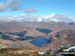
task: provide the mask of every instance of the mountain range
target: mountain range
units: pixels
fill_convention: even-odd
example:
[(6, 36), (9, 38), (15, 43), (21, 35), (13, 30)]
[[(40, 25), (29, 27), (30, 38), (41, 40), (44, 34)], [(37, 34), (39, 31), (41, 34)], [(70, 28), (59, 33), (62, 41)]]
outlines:
[[(1, 43), (0, 47), (3, 48), (11, 48), (26, 47), (38, 49), (43, 50), (47, 49), (45, 50), (52, 48), (54, 49), (60, 46), (61, 45), (63, 45), (74, 42), (75, 40), (75, 21), (74, 23), (73, 19), (71, 19), (63, 15), (57, 15), (51, 14), (53, 15), (44, 16), (44, 19), (42, 15), (41, 17), (41, 22), (39, 19), (39, 21), (35, 19), (35, 21), (33, 18), (36, 18), (33, 16), (29, 16), (29, 18), (28, 17), (23, 15), (15, 17), (9, 16), (11, 17), (5, 17), (7, 16), (3, 17), (0, 17), (4, 19), (0, 19), (1, 20), (0, 23), (0, 45)], [(26, 21), (29, 19), (32, 18), (31, 19), (31, 20), (30, 21)], [(9, 19), (11, 18), (15, 18), (13, 20)], [(17, 17), (22, 17), (22, 19), (21, 19)], [(32, 19), (34, 20), (32, 21), (31, 21)]]

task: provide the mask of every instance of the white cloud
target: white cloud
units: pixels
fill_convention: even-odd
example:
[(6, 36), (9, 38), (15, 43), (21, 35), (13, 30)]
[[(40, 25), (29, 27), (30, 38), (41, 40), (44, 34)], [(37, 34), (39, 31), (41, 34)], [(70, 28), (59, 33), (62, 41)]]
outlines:
[(50, 14), (44, 17), (47, 18), (51, 18), (56, 15), (54, 14)]
[(75, 18), (72, 18), (72, 21), (75, 22)]
[(41, 22), (42, 20), (42, 18), (40, 16), (37, 20), (37, 22)]
[(0, 4), (0, 8), (3, 8), (1, 9), (5, 8), (5, 6), (4, 2), (1, 2)]
[(1, 3), (0, 1), (0, 11), (4, 11), (10, 9), (8, 8), (12, 9), (16, 8), (17, 11), (17, 9), (19, 5), (18, 5), (20, 1), (21, 0), (6, 0), (6, 2), (2, 1)]
[(26, 9), (25, 12), (26, 13), (32, 13), (39, 12), (34, 8), (28, 8), (30, 9)]
[(35, 22), (42, 22), (40, 21), (47, 22), (53, 21), (57, 22), (61, 21), (62, 22), (68, 22), (66, 23), (74, 21), (75, 23), (75, 19), (68, 18), (67, 16), (58, 14), (53, 14), (45, 15), (41, 16), (43, 15), (37, 16), (25, 14), (20, 14), (22, 15), (12, 16), (0, 16), (0, 20), (3, 21), (1, 20), (6, 21), (18, 21), (18, 22), (22, 21)]

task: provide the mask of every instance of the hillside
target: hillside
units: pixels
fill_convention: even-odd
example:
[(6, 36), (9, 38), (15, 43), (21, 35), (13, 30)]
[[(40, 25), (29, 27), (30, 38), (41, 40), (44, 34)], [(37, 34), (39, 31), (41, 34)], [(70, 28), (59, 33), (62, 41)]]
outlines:
[[(11, 48), (16, 47), (21, 46), (19, 47), (23, 46), (32, 47), (30, 48), (34, 47), (35, 49), (39, 49), (37, 48), (42, 49), (47, 49), (47, 46), (49, 50), (49, 46), (51, 48), (55, 48), (61, 44), (62, 46), (62, 44), (66, 44), (74, 41), (75, 39), (74, 37), (75, 33), (75, 28), (67, 23), (63, 22), (27, 22), (23, 21), (25, 22), (0, 22), (0, 40), (1, 46), (0, 47), (13, 47)], [(14, 46), (15, 45), (17, 46)]]
[(68, 30), (63, 30), (59, 31), (52, 35), (54, 36), (51, 38), (51, 42), (49, 44), (49, 42), (44, 45), (46, 49), (47, 48), (50, 48), (48, 49), (52, 48), (55, 49), (59, 47), (60, 46), (71, 43), (75, 41), (75, 29), (66, 29)]

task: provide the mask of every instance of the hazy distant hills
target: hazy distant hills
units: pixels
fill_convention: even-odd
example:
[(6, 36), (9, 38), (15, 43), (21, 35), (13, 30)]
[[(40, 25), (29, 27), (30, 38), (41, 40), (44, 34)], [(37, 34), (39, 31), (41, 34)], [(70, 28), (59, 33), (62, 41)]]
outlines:
[[(11, 32), (15, 32), (24, 30), (29, 29), (35, 29), (33, 30), (38, 31), (34, 28), (45, 28), (55, 30), (64, 29), (68, 28), (72, 28), (70, 25), (64, 22), (52, 22), (54, 21), (50, 22), (28, 22), (24, 21), (22, 22), (0, 22), (0, 30), (6, 31), (9, 32), (7, 31)], [(60, 28), (60, 26), (61, 26), (61, 27)]]
[[(27, 46), (32, 48), (34, 46), (37, 50), (37, 47), (41, 47), (41, 49), (44, 48), (45, 49), (49, 48), (53, 48), (54, 47), (55, 48), (59, 46), (60, 45), (72, 42), (75, 40), (75, 28), (74, 23), (59, 22), (53, 22), (55, 21), (47, 22), (28, 22), (24, 21), (20, 22), (13, 21), (11, 22), (0, 22), (0, 40), (1, 46), (0, 47), (12, 47), (23, 46)], [(17, 46), (12, 46), (15, 45)], [(17, 43), (18, 42), (20, 43)], [(24, 45), (25, 44), (27, 45)], [(43, 46), (45, 47), (42, 47)]]

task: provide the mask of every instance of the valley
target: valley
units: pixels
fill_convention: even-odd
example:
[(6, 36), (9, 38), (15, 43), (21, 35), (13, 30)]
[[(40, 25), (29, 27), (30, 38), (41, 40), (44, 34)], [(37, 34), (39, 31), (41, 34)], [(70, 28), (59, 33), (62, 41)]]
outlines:
[(75, 0), (0, 0), (0, 56), (75, 56), (75, 5), (74, 7), (75, 3)]
[[(18, 22), (13, 23), (15, 22), (3, 22), (2, 24), (2, 21), (0, 25), (2, 25), (0, 28), (0, 39), (1, 41), (0, 42), (4, 44), (3, 45), (9, 48), (10, 45), (12, 48), (11, 44), (14, 44), (15, 46), (14, 41), (15, 43), (18, 42), (23, 42), (16, 45), (21, 45), (24, 47), (24, 45), (22, 45), (22, 44), (26, 41), (30, 43), (31, 44), (32, 44), (38, 48), (42, 50), (43, 48), (44, 50), (47, 49), (53, 48), (54, 49), (61, 45), (70, 43), (74, 41), (75, 39), (74, 37), (75, 33), (75, 28), (66, 23), (61, 23), (63, 22), (59, 23), (60, 22), (56, 23), (57, 22), (51, 23), (53, 22), (49, 23), (40, 22), (40, 25), (38, 21), (37, 23), (35, 22), (30, 22), (32, 23), (28, 22), (30, 23), (26, 22), (22, 22), (24, 23)], [(6, 45), (6, 40), (8, 42)], [(3, 29), (2, 27), (3, 25)], [(11, 26), (12, 25), (14, 26)], [(2, 45), (1, 46), (2, 48)]]

